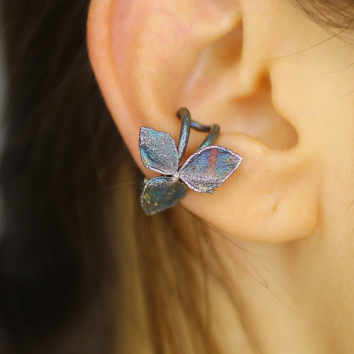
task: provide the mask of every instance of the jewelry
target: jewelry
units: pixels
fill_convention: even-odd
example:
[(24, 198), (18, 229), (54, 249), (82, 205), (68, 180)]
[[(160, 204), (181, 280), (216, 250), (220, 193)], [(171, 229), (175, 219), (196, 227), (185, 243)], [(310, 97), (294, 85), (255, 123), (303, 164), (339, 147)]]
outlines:
[[(232, 175), (242, 162), (243, 158), (229, 149), (213, 144), (220, 133), (220, 125), (205, 126), (191, 120), (191, 115), (187, 108), (180, 108), (177, 113), (182, 122), (178, 148), (170, 134), (145, 127), (140, 127), (139, 144), (141, 159), (145, 167), (163, 175), (152, 179), (144, 178), (143, 188), (140, 200), (141, 206), (148, 216), (175, 206), (187, 193), (187, 187), (201, 193), (214, 193), (215, 188), (219, 187), (224, 181)], [(188, 143), (191, 128), (200, 132), (210, 132), (206, 138), (194, 154), (189, 157), (183, 165), (179, 167)]]

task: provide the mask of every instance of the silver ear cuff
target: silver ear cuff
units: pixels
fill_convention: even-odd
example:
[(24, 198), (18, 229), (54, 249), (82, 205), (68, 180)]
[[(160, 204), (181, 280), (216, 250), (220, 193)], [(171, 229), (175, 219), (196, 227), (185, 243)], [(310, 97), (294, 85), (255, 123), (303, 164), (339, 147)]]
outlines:
[[(145, 178), (140, 199), (141, 206), (148, 216), (175, 206), (187, 193), (187, 187), (201, 193), (212, 193), (228, 178), (234, 173), (241, 163), (243, 158), (229, 149), (214, 144), (220, 132), (220, 127), (216, 124), (205, 126), (191, 120), (191, 116), (188, 108), (180, 108), (176, 114), (182, 120), (178, 148), (172, 137), (167, 133), (144, 127), (140, 128), (139, 144), (141, 159), (145, 167), (163, 175), (151, 179)], [(191, 128), (200, 132), (208, 132), (207, 136), (196, 152), (187, 159), (185, 163), (179, 166), (186, 150)]]

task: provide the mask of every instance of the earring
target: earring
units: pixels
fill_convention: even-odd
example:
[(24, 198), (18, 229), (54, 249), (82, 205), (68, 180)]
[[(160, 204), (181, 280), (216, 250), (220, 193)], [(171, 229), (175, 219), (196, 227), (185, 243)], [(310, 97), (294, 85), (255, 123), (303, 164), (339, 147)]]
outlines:
[[(145, 167), (163, 175), (152, 179), (144, 178), (143, 188), (140, 200), (141, 206), (148, 216), (175, 206), (187, 193), (187, 187), (201, 193), (211, 193), (233, 174), (242, 162), (243, 158), (229, 149), (213, 144), (220, 133), (220, 127), (216, 124), (205, 126), (191, 120), (191, 115), (187, 108), (180, 108), (176, 115), (182, 120), (178, 148), (172, 137), (167, 133), (144, 127), (140, 128), (139, 144), (141, 159)], [(209, 134), (194, 154), (190, 156), (180, 168), (179, 166), (187, 147), (191, 128), (200, 132), (208, 132)]]

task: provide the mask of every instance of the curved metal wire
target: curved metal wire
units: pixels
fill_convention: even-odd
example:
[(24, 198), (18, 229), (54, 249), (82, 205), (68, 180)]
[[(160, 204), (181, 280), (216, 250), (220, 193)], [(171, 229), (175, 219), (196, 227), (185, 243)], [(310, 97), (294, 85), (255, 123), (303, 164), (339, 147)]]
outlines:
[(209, 134), (207, 136), (203, 142), (199, 147), (197, 150), (198, 151), (204, 148), (213, 144), (216, 140), (220, 132), (220, 126), (217, 124), (213, 124), (210, 128)]
[(177, 117), (181, 119), (182, 123), (181, 124), (181, 129), (178, 146), (177, 149), (178, 153), (178, 157), (179, 163), (180, 163), (183, 156), (187, 147), (188, 142), (190, 134), (191, 122), (192, 124), (191, 116), (189, 110), (186, 108), (180, 108), (177, 112)]
[(183, 107), (178, 110), (176, 114), (178, 118), (182, 120), (181, 131), (178, 146), (178, 152), (179, 162), (180, 162), (186, 150), (190, 134), (190, 128), (200, 132), (208, 132), (208, 135), (200, 146), (197, 150), (198, 151), (205, 147), (212, 145), (216, 140), (220, 132), (220, 127), (216, 123), (210, 126), (206, 126), (196, 122), (191, 119), (191, 114), (187, 108)]

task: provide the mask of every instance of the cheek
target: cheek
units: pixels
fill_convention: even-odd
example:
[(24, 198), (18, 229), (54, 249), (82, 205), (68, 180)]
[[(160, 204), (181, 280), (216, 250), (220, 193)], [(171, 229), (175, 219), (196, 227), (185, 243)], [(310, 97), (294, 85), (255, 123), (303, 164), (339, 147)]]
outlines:
[(276, 66), (272, 72), (272, 85), (273, 103), (279, 114), (291, 120), (299, 136), (303, 140), (308, 144), (314, 144), (317, 146), (324, 144), (328, 147), (328, 144), (334, 143), (333, 137), (340, 135), (345, 139), (352, 135), (354, 124), (353, 116), (354, 112), (353, 97), (351, 94), (354, 89), (354, 72), (352, 68), (345, 73), (341, 72), (330, 74), (328, 72), (338, 69), (339, 65), (332, 65), (330, 70), (328, 63), (316, 65), (313, 64), (322, 61), (315, 55), (306, 60), (298, 61), (290, 59), (285, 63)]
[[(343, 221), (354, 196), (354, 67), (354, 53), (352, 44), (333, 38), (327, 42), (301, 53), (277, 60), (272, 65), (271, 75), (273, 103), (275, 108), (280, 115), (291, 121), (298, 134), (299, 144), (303, 146), (310, 160), (310, 165), (315, 166), (310, 175), (311, 179), (320, 181), (319, 197), (323, 223), (339, 223)], [(311, 40), (312, 43), (320, 43), (320, 38)], [(310, 48), (310, 43), (305, 43), (302, 48)], [(330, 34), (326, 33), (327, 39)]]

